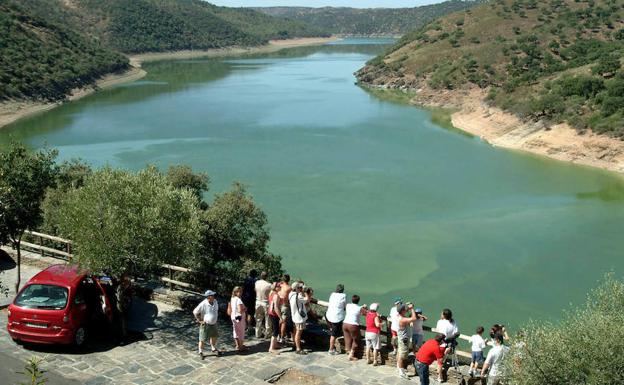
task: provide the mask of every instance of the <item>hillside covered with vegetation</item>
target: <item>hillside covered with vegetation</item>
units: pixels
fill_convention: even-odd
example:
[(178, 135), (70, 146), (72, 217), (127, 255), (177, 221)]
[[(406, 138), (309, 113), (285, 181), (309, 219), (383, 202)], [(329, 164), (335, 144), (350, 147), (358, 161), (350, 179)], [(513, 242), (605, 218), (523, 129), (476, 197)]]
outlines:
[(15, 3), (3, 0), (0, 4), (0, 100), (19, 99), (59, 100), (65, 97), (72, 89), (86, 86), (107, 73), (122, 71), (128, 67), (128, 60), (122, 55), (103, 47), (96, 40), (81, 35), (62, 26), (32, 15)]
[(321, 8), (303, 7), (264, 7), (255, 9), (270, 15), (307, 23), (333, 34), (362, 35), (401, 35), (416, 28), (420, 27), (432, 20), (449, 13), (469, 8), (483, 1), (481, 0), (453, 0), (436, 4), (410, 8), (375, 8), (365, 9), (341, 7), (325, 7)]
[(297, 21), (291, 21), (273, 17), (249, 9), (218, 7), (201, 0), (23, 0), (24, 6), (37, 15), (47, 18), (100, 39), (103, 44), (123, 52), (130, 53), (194, 49), (206, 49), (237, 45), (246, 46), (254, 46), (266, 43), (268, 39), (299, 37), (320, 36), (325, 34), (318, 29)]
[(567, 122), (581, 132), (589, 128), (596, 132), (624, 138), (624, 72), (621, 65), (621, 59), (624, 52), (624, 2), (617, 0), (495, 0), (465, 11), (448, 15), (406, 35), (386, 53), (372, 60), (358, 74), (359, 81), (366, 84), (415, 89), (424, 87), (451, 90), (479, 87), (489, 92), (488, 101), (525, 119), (541, 120), (547, 123)]

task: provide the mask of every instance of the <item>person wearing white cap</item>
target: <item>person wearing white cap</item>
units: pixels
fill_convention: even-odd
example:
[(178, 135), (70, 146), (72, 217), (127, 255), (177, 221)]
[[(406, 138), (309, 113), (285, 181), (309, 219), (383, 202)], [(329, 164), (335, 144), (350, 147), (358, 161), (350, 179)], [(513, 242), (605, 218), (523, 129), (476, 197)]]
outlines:
[(204, 349), (205, 342), (208, 338), (211, 346), (211, 351), (219, 356), (220, 354), (216, 347), (216, 343), (218, 335), (217, 321), (218, 319), (218, 303), (215, 297), (216, 293), (212, 290), (208, 290), (203, 294), (206, 298), (193, 310), (193, 314), (196, 320), (199, 324), (199, 339), (198, 348), (200, 357), (203, 361), (205, 357), (203, 351)]
[(294, 341), (296, 354), (307, 354), (307, 352), (301, 348), (301, 337), (306, 327), (307, 317), (307, 312), (306, 305), (309, 301), (308, 295), (304, 295), (305, 286), (302, 282), (295, 282), (292, 286), (292, 290), (289, 296), (289, 300), (292, 320), (294, 324), (295, 330)]
[[(377, 366), (381, 363), (381, 356), (379, 362), (377, 360), (377, 354), (380, 350), (381, 346), (380, 338), (380, 334), (382, 323), (381, 318), (377, 311), (378, 311), (379, 303), (374, 303), (370, 305), (370, 309), (366, 315), (366, 330), (365, 335), (367, 363)], [(372, 350), (372, 360), (370, 356), (371, 348)]]

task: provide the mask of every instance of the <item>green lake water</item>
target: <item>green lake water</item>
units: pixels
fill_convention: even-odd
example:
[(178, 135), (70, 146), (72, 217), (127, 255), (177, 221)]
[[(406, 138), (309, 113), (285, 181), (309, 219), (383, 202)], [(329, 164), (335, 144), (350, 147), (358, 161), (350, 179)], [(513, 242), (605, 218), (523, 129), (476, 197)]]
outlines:
[(18, 123), (0, 132), (1, 141), (13, 136), (35, 147), (48, 145), (59, 149), (61, 159), (80, 157), (96, 166), (109, 164), (135, 170), (152, 163), (164, 169), (171, 164), (186, 164), (210, 174), (212, 192), (225, 191), (235, 179), (246, 183), (258, 204), (267, 212), (272, 232), (271, 250), (283, 256), (285, 267), (295, 277), (302, 277), (324, 297), (339, 282), (344, 283), (349, 294), (359, 293), (365, 303), (380, 301), (386, 312), (393, 296), (409, 298), (435, 318), (443, 307), (452, 307), (462, 331), (470, 334), (476, 325), (497, 322), (516, 325), (531, 318), (557, 318), (570, 303), (582, 303), (586, 292), (608, 271), (614, 270), (620, 278), (624, 267), (624, 180), (613, 174), (494, 148), (475, 138), (433, 124), (427, 111), (393, 101), (395, 95), (377, 96), (355, 85), (353, 73), (382, 48), (383, 40), (346, 40), (337, 44), (293, 49), (271, 54), (229, 59), (208, 59), (160, 62), (143, 65), (149, 75), (140, 81), (110, 89)]

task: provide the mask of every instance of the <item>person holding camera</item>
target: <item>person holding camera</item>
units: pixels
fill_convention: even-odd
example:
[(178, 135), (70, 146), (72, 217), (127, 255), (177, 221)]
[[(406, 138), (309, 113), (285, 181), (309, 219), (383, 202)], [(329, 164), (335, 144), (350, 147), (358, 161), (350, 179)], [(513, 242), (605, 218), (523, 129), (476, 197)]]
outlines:
[(389, 312), (388, 320), (389, 324), (389, 327), (391, 331), (391, 343), (392, 351), (389, 353), (396, 356), (398, 347), (398, 339), (397, 335), (398, 329), (398, 308), (402, 305), (403, 301), (401, 297), (396, 297), (393, 301), (393, 305)]
[(412, 324), (412, 347), (414, 355), (422, 345), (424, 341), (424, 334), (423, 323), (429, 318), (422, 314), (424, 313), (421, 308), (416, 308), (415, 310), (417, 318)]
[[(410, 325), (412, 323), (418, 318), (414, 308), (413, 304), (408, 302), (406, 305), (399, 305), (398, 310), (399, 315), (398, 319), (397, 344), (398, 342), (397, 362), (397, 367), (400, 378), (409, 379), (405, 367), (410, 348), (409, 344), (411, 335), (409, 335)], [(412, 312), (408, 318), (406, 315), (408, 310)]]
[[(457, 344), (457, 338), (459, 335), (459, 330), (457, 324), (453, 318), (453, 314), (451, 310), (447, 308), (444, 308), (441, 314), (441, 318), (438, 321), (436, 325), (436, 332), (443, 334), (445, 336), (444, 345), (445, 346), (450, 348), (449, 353), (454, 353), (454, 350)], [(443, 365), (439, 365), (438, 370), (438, 381), (443, 383), (443, 374), (445, 371), (447, 364), (446, 360), (443, 360)]]
[(450, 348), (443, 345), (446, 338), (445, 334), (438, 333), (434, 338), (426, 341), (416, 354), (415, 359), (415, 363), (416, 371), (419, 377), (421, 385), (429, 385), (429, 367), (433, 362), (437, 362), (439, 375), (442, 367), (442, 363), (444, 356), (450, 352)]
[(246, 324), (246, 314), (247, 310), (241, 298), (242, 290), (241, 286), (237, 286), (233, 289), (230, 302), (228, 306), (228, 314), (230, 315), (233, 326), (233, 336), (235, 343), (236, 349), (239, 353), (248, 349), (244, 344)]
[(291, 312), (291, 315), (295, 330), (294, 336), (295, 350), (296, 354), (302, 355), (307, 354), (301, 347), (301, 339), (303, 332), (305, 329), (308, 315), (307, 314), (306, 304), (309, 302), (309, 298), (304, 294), (305, 288), (303, 282), (295, 282), (292, 286), (292, 290), (289, 296), (289, 300)]
[(499, 333), (494, 336), (493, 339), (494, 346), (488, 353), (483, 366), (482, 373), (487, 373), (487, 385), (500, 385), (503, 377), (503, 362), (507, 353), (509, 352), (510, 348), (504, 345), (504, 335)]

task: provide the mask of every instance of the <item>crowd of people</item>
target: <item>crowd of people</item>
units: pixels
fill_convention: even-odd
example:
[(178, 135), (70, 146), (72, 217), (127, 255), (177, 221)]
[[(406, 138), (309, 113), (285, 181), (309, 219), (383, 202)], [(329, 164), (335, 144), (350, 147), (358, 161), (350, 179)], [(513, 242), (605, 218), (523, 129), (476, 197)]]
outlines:
[[(429, 367), (437, 362), (437, 380), (442, 383), (449, 359), (454, 356), (460, 331), (450, 309), (443, 310), (434, 330), (434, 337), (426, 341), (423, 324), (428, 318), (421, 309), (396, 297), (387, 317), (381, 315), (378, 303), (360, 305), (361, 298), (357, 295), (352, 295), (349, 300), (344, 292), (344, 286), (339, 284), (329, 298), (324, 318), (330, 335), (328, 355), (342, 355), (342, 347), (338, 339), (344, 337), (345, 352), (349, 360), (357, 362), (361, 344), (360, 324), (363, 318), (365, 329), (363, 354), (368, 364), (376, 366), (381, 364), (381, 333), (384, 322), (391, 333), (390, 354), (396, 357), (398, 377), (409, 379), (407, 369), (410, 355), (412, 355), (415, 372), (423, 385), (429, 385)], [(251, 271), (243, 286), (237, 286), (232, 291), (227, 313), (232, 323), (233, 336), (237, 352), (246, 351), (245, 336), (255, 320), (255, 337), (270, 339), (268, 353), (279, 355), (284, 344), (293, 344), (295, 354), (304, 355), (308, 352), (302, 346), (302, 336), (309, 319), (319, 317), (312, 305), (319, 302), (313, 295), (313, 290), (300, 281), (290, 282), (290, 276), (286, 274), (277, 282), (271, 283), (267, 281), (267, 273), (263, 272), (258, 276), (257, 271)], [(509, 349), (504, 342), (509, 339), (504, 326), (496, 324), (490, 330), (491, 343), (483, 337), (485, 330), (482, 326), (477, 327), (474, 335), (470, 336), (471, 351), (470, 377), (487, 377), (488, 385), (499, 385), (502, 379), (502, 362)], [(221, 355), (216, 345), (218, 333), (217, 323), (219, 308), (215, 291), (209, 290), (204, 293), (206, 298), (192, 311), (199, 325), (199, 356), (204, 359), (205, 342), (209, 341), (212, 353)], [(492, 346), (485, 357), (484, 351), (488, 345)]]

